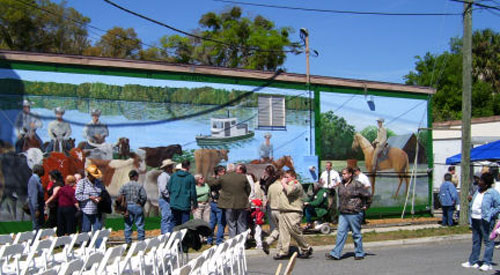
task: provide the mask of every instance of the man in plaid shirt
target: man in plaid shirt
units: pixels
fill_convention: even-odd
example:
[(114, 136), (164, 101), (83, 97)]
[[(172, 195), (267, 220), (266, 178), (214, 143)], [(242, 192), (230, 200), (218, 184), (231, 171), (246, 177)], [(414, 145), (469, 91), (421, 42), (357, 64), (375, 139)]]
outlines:
[(138, 234), (138, 240), (145, 240), (144, 218), (143, 207), (147, 200), (147, 196), (144, 188), (137, 182), (139, 175), (136, 170), (131, 170), (129, 173), (129, 179), (131, 180), (121, 187), (119, 191), (119, 196), (124, 196), (127, 202), (127, 212), (128, 214), (124, 216), (125, 224), (125, 228), (124, 232), (126, 243), (129, 244), (132, 242), (131, 234), (132, 236), (132, 227), (135, 222), (137, 228)]
[(75, 197), (77, 201), (79, 201), (82, 212), (82, 232), (87, 232), (99, 230), (102, 228), (101, 218), (97, 206), (100, 200), (101, 202), (102, 185), (98, 179), (102, 177), (102, 172), (96, 167), (98, 166), (91, 164), (86, 169), (87, 177), (77, 182), (75, 193)]

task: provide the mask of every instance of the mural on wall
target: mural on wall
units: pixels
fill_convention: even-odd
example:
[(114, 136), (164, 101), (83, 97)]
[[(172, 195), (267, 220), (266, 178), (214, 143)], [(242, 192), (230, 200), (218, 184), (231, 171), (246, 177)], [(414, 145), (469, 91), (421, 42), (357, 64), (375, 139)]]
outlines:
[[(117, 196), (120, 186), (127, 182), (128, 171), (135, 169), (140, 172), (140, 182), (144, 184), (148, 193), (147, 212), (151, 215), (157, 214), (158, 196), (156, 182), (162, 161), (168, 158), (178, 162), (188, 158), (192, 164), (192, 172), (210, 176), (216, 164), (247, 163), (250, 171), (258, 177), (262, 176), (265, 166), (272, 164), (279, 168), (296, 168), (302, 181), (312, 181), (306, 167), (312, 165), (305, 156), (310, 154), (309, 100), (307, 91), (200, 82), (164, 80), (104, 75), (95, 75), (19, 70), (0, 69), (0, 110), (2, 119), (0, 131), (0, 219), (4, 221), (13, 220), (30, 220), (22, 212), (21, 208), (27, 196), (26, 184), (34, 164), (41, 163), (47, 172), (57, 168), (64, 176), (78, 172), (91, 163), (95, 164), (103, 171), (103, 180), (112, 196)], [(41, 179), (45, 187), (50, 179), (46, 176)]]
[[(416, 174), (416, 188), (415, 205), (428, 205), (429, 178), (427, 174), (428, 167), (426, 155), (427, 145), (427, 132), (419, 132), (419, 128), (425, 128), (427, 124), (427, 100), (378, 96), (369, 96), (354, 94), (320, 92), (321, 143), (321, 160), (328, 160), (332, 161), (334, 168), (339, 171), (346, 166), (358, 166), (370, 179), (374, 196), (372, 207), (400, 206), (404, 204), (411, 175), (413, 170)], [(418, 165), (414, 165), (416, 156)]]

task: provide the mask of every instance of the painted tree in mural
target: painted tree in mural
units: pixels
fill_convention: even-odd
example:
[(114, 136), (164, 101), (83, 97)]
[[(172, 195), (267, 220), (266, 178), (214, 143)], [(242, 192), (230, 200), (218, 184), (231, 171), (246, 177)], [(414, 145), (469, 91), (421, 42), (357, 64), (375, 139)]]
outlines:
[(27, 1), (5, 0), (0, 0), (0, 48), (4, 49), (15, 50), (59, 53), (74, 54), (82, 54), (85, 49), (90, 45), (87, 35), (87, 25), (91, 20), (84, 16), (74, 9), (66, 6), (66, 1), (62, 1), (58, 4), (52, 2), (48, 0)]
[[(437, 92), (433, 97), (432, 111), (434, 120), (439, 121), (460, 119), (462, 104), (461, 100), (462, 90), (462, 40), (457, 38), (452, 38), (450, 42), (450, 50), (441, 54), (432, 54), (428, 52), (424, 57), (416, 56), (415, 70), (404, 76), (407, 84), (436, 87)], [(473, 76), (472, 99), (472, 117), (478, 117), (500, 115), (500, 34), (490, 29), (478, 31), (473, 32)]]
[[(372, 142), (376, 139), (377, 135), (377, 126), (373, 125), (374, 126), (368, 126), (364, 128), (364, 129), (360, 131), (360, 134), (364, 136), (368, 141)], [(387, 138), (397, 135), (390, 129), (386, 128), (387, 132)]]
[(174, 51), (169, 58), (173, 61), (183, 63), (199, 64), (237, 68), (242, 68), (266, 70), (275, 70), (284, 63), (286, 56), (285, 50), (297, 53), (301, 47), (299, 43), (291, 42), (289, 38), (292, 29), (288, 27), (277, 28), (273, 22), (259, 15), (252, 18), (242, 16), (242, 10), (237, 6), (218, 14), (211, 12), (202, 15), (199, 21), (200, 30), (195, 31), (197, 35), (211, 40), (181, 37), (177, 35), (163, 37), (160, 41), (163, 49), (162, 53)]
[(353, 137), (355, 133), (355, 127), (347, 123), (345, 119), (334, 114), (332, 110), (321, 114), (320, 113), (321, 125), (321, 159), (330, 160), (342, 160), (354, 158), (358, 159), (362, 159), (362, 154), (353, 151), (351, 147), (353, 141)]

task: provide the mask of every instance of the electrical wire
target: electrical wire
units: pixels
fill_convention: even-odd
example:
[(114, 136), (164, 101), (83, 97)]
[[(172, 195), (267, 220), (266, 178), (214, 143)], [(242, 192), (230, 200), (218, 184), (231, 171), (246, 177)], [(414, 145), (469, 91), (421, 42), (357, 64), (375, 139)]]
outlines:
[(238, 49), (246, 51), (264, 52), (271, 53), (300, 53), (300, 51), (294, 50), (268, 50), (256, 47), (244, 47), (240, 45), (231, 44), (224, 41), (219, 40), (208, 37), (202, 36), (187, 32), (157, 20), (138, 13), (117, 4), (109, 0), (103, 0), (107, 3), (125, 12), (141, 18), (148, 21), (164, 27), (176, 32), (180, 33), (193, 38), (208, 41), (222, 45), (226, 46), (226, 47), (234, 49)]
[(307, 8), (297, 7), (285, 6), (266, 4), (261, 4), (241, 1), (223, 0), (214, 0), (212, 1), (234, 4), (263, 7), (270, 8), (281, 9), (296, 10), (310, 12), (315, 12), (328, 13), (341, 14), (364, 15), (369, 15), (392, 16), (452, 16), (463, 15), (460, 13), (394, 13), (386, 12), (364, 11), (341, 10), (331, 9), (327, 9)]
[(484, 8), (486, 9), (490, 9), (500, 11), (500, 7), (496, 6), (491, 6), (483, 4), (476, 2), (472, 2), (461, 0), (449, 0), (455, 2), (456, 2), (469, 4)]

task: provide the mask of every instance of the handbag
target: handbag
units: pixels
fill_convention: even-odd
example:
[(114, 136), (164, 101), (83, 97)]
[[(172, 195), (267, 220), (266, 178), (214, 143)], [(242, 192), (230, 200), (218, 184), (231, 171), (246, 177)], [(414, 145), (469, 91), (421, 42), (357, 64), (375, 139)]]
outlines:
[(107, 188), (103, 188), (100, 197), (101, 195), (101, 199), (99, 202), (97, 206), (100, 213), (104, 213), (111, 214), (112, 212), (112, 201), (110, 195), (106, 189)]
[(127, 204), (126, 196), (124, 195), (119, 195), (115, 201), (115, 211), (121, 213), (124, 217), (128, 217)]
[(30, 215), (31, 215), (30, 207), (29, 206), (29, 202), (27, 202), (22, 206), (22, 210), (23, 210), (25, 214)]

